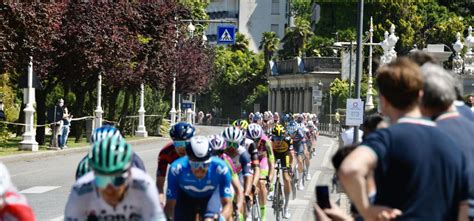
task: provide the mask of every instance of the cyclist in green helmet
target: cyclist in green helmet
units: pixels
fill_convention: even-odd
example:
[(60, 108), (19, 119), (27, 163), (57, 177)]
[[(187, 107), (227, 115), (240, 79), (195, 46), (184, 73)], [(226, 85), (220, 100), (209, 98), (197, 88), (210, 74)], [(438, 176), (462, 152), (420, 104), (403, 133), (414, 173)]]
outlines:
[(65, 211), (65, 220), (107, 220), (105, 219), (117, 220), (121, 219), (128, 220), (166, 220), (159, 199), (157, 190), (153, 184), (152, 178), (143, 171), (132, 166), (132, 151), (131, 146), (117, 136), (111, 136), (95, 143), (89, 155), (89, 166), (93, 171), (86, 174), (76, 181), (69, 196)]

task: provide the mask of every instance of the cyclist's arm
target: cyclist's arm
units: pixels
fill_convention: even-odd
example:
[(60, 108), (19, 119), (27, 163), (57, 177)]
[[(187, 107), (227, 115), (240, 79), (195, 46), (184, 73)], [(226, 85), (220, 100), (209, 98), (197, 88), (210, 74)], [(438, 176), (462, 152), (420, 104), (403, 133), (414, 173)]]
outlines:
[(252, 166), (254, 170), (253, 178), (252, 183), (253, 186), (257, 186), (258, 182), (259, 182), (260, 174), (259, 160), (258, 155), (258, 151), (255, 143), (252, 143), (249, 148), (250, 153), (252, 162)]
[[(231, 182), (231, 175), (230, 171), (226, 170), (228, 171), (221, 174), (220, 173), (219, 192), (219, 193), (221, 197), (222, 207), (221, 216), (222, 216), (227, 220), (229, 220), (231, 216), (233, 207), (232, 206)], [(227, 165), (223, 165), (221, 166), (225, 166)]]
[(162, 202), (165, 202), (165, 198), (163, 190), (164, 185), (165, 181), (166, 178), (163, 176), (157, 176), (156, 179), (156, 185), (158, 192), (159, 196), (159, 200)]
[(246, 151), (240, 155), (239, 160), (242, 167), (242, 173), (244, 177), (244, 195), (249, 195), (250, 193), (252, 183), (252, 179), (253, 177), (251, 171), (251, 167), (250, 156), (248, 152)]
[(164, 189), (163, 189), (166, 177), (166, 173), (168, 168), (168, 161), (164, 153), (160, 152), (158, 158), (158, 163), (156, 175), (156, 186), (158, 190), (159, 198), (161, 202), (165, 202)]
[(275, 159), (271, 142), (268, 139), (265, 145), (267, 151), (267, 155), (269, 167), (269, 180), (272, 181), (273, 179), (275, 168)]
[(238, 176), (233, 176), (232, 181), (231, 181), (234, 191), (236, 195), (235, 198), (236, 198), (236, 202), (238, 209), (238, 211), (241, 211), (241, 208), (243, 208), (244, 198), (243, 190), (239, 180)]
[[(181, 170), (173, 170), (173, 165), (172, 165), (168, 174), (167, 182), (168, 182), (166, 194), (166, 199), (165, 213), (167, 218), (170, 219), (174, 218), (174, 210), (176, 205), (176, 201), (178, 192), (179, 185), (177, 176), (180, 171)], [(177, 171), (176, 173), (171, 171)]]

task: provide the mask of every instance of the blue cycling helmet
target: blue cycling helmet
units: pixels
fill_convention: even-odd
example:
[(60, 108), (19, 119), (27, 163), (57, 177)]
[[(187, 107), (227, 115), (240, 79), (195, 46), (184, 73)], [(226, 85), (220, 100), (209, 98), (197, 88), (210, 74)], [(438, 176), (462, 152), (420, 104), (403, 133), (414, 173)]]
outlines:
[(120, 138), (120, 139), (124, 139), (123, 138), (118, 129), (110, 125), (104, 125), (104, 126), (97, 128), (92, 132), (90, 140), (91, 144), (95, 144), (94, 143), (110, 137), (114, 137), (116, 136)]
[(194, 136), (195, 132), (195, 128), (190, 124), (186, 122), (181, 122), (174, 124), (171, 128), (169, 133), (171, 138), (174, 140), (187, 140)]
[(259, 121), (260, 120), (262, 120), (262, 116), (261, 113), (257, 112), (256, 112), (252, 118), (252, 122), (255, 123)]
[(288, 122), (287, 128), (287, 132), (290, 134), (294, 134), (297, 130), (298, 128), (298, 124), (296, 122), (292, 120), (293, 121)]

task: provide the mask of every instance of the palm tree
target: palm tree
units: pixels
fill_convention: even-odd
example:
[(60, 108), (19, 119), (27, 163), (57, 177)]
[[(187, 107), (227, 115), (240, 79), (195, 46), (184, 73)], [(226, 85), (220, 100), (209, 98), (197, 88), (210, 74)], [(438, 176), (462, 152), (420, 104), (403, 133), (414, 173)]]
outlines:
[(289, 57), (302, 56), (306, 46), (307, 39), (314, 34), (311, 29), (309, 21), (303, 20), (305, 19), (296, 18), (294, 27), (290, 27), (286, 29), (286, 33), (282, 40), (283, 44), (283, 53)]
[(235, 44), (232, 45), (231, 48), (234, 51), (240, 50), (240, 51), (244, 52), (248, 50), (249, 44), (249, 39), (244, 35), (238, 32), (237, 32), (235, 36)]
[(275, 32), (263, 32), (262, 35), (262, 39), (259, 46), (260, 51), (262, 49), (264, 54), (265, 68), (268, 68), (269, 61), (272, 59), (274, 52), (276, 52), (279, 48), (280, 43), (280, 39), (277, 37)]

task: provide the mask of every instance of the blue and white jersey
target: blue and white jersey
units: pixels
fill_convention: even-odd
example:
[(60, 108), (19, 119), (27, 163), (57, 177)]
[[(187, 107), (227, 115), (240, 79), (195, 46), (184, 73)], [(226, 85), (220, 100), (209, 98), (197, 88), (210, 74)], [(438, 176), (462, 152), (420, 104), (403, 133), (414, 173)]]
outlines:
[(186, 156), (178, 159), (172, 163), (169, 171), (167, 181), (168, 181), (167, 198), (176, 200), (178, 196), (178, 188), (179, 188), (191, 197), (201, 198), (210, 197), (218, 187), (221, 198), (232, 198), (231, 187), (231, 172), (229, 168), (223, 160), (216, 157), (211, 157), (211, 162), (204, 178), (200, 179), (196, 178), (192, 172), (188, 156)]

